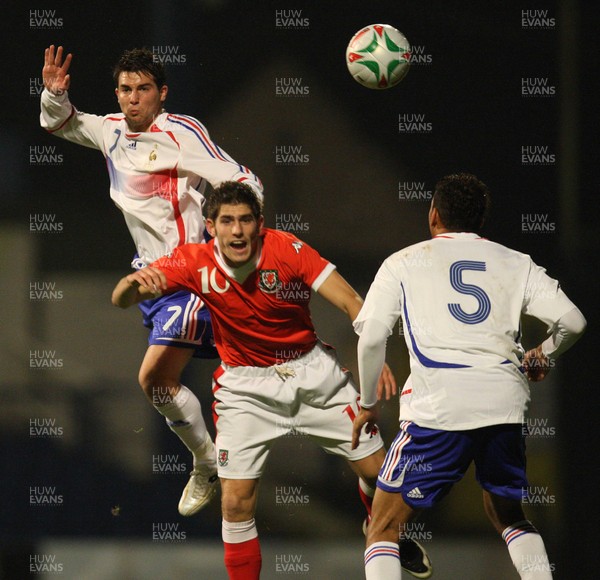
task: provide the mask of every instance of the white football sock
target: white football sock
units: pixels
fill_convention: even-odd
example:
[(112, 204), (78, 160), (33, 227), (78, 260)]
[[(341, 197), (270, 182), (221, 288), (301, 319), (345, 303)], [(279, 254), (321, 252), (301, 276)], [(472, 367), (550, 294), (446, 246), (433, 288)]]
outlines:
[(201, 409), (200, 403), (194, 393), (182, 384), (179, 390), (170, 403), (161, 406), (155, 405), (156, 410), (164, 416), (169, 427), (181, 440), (194, 456), (194, 464), (211, 462), (215, 461), (213, 450), (210, 450), (210, 457), (206, 457), (200, 452), (208, 433)]
[(507, 545), (510, 556), (522, 580), (548, 580), (552, 579), (552, 570), (554, 566), (550, 564), (548, 558), (543, 541), (536, 528), (527, 519), (516, 523), (508, 527), (503, 531), (502, 536)]
[(258, 537), (258, 534), (254, 517), (253, 519), (243, 522), (229, 522), (223, 519), (222, 522), (222, 538), (224, 542), (235, 544), (248, 541)]
[(401, 580), (401, 567), (399, 553), (399, 547), (397, 543), (381, 541), (371, 544), (365, 551), (364, 557), (366, 580)]

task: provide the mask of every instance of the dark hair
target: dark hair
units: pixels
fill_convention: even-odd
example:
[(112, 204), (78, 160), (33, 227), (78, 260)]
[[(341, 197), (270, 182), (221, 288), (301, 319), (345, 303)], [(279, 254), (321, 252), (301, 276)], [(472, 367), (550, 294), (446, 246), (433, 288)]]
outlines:
[(433, 206), (437, 209), (440, 218), (445, 228), (451, 231), (479, 232), (489, 213), (491, 202), (491, 197), (487, 186), (474, 175), (467, 173), (460, 173), (446, 176), (439, 180), (435, 187), (433, 198)]
[(135, 48), (124, 52), (119, 59), (113, 70), (113, 79), (116, 87), (118, 87), (120, 72), (132, 72), (143, 73), (153, 78), (158, 88), (159, 89), (166, 84), (166, 73), (164, 65), (154, 57), (154, 55), (149, 49), (145, 48)]
[(262, 213), (262, 204), (258, 196), (252, 188), (246, 184), (235, 181), (227, 181), (220, 184), (212, 193), (208, 198), (205, 212), (208, 219), (215, 220), (218, 216), (221, 206), (225, 204), (232, 205), (244, 204), (248, 205), (253, 216), (258, 220)]

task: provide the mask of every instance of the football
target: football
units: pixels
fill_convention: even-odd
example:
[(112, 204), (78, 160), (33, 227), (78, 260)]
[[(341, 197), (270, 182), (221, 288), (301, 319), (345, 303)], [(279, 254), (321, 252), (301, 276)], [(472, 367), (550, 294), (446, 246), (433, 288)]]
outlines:
[(395, 86), (405, 77), (409, 70), (411, 53), (410, 44), (404, 35), (394, 27), (384, 24), (372, 24), (358, 31), (351, 39), (346, 50), (346, 61), (349, 72), (358, 83), (370, 89), (385, 89)]

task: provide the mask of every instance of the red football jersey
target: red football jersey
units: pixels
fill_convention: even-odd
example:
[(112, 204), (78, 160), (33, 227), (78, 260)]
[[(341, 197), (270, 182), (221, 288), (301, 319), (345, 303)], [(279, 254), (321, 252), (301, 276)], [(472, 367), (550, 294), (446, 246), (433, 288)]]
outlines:
[[(290, 233), (264, 228), (260, 238), (258, 262), (254, 268), (229, 268), (217, 253), (214, 240), (206, 244), (186, 244), (178, 247), (169, 255), (151, 264), (164, 272), (168, 282), (168, 291), (187, 290), (201, 296), (210, 311), (217, 348), (222, 361), (231, 366), (270, 366), (297, 358), (313, 348), (317, 339), (309, 308), (311, 289), (316, 291), (336, 267), (320, 256), (318, 252)], [(245, 273), (247, 278), (238, 281)]]

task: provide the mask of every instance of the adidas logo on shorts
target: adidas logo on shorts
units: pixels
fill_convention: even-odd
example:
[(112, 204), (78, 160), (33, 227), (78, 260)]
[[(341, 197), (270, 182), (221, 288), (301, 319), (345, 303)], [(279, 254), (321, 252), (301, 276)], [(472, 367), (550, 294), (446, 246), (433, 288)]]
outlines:
[(407, 494), (407, 498), (408, 497), (415, 499), (422, 499), (425, 497), (424, 496), (421, 492), (418, 487), (411, 489)]

